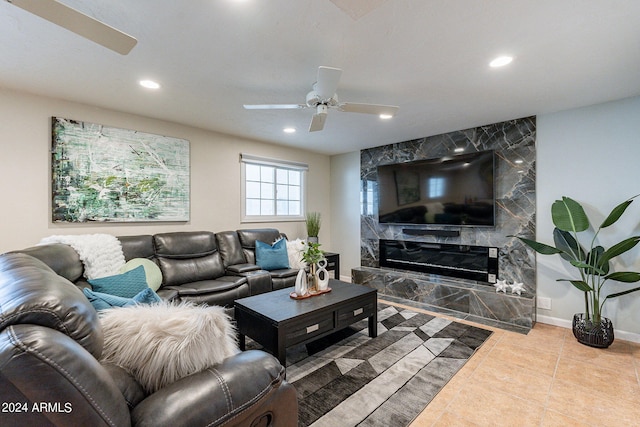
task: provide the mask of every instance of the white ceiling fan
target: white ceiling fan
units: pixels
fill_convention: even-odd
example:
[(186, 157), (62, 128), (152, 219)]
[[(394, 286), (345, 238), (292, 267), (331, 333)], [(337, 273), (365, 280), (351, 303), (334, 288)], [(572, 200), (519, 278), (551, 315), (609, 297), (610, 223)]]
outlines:
[(313, 84), (312, 89), (307, 95), (305, 104), (274, 104), (242, 105), (246, 109), (300, 109), (313, 108), (317, 112), (313, 115), (309, 130), (309, 132), (319, 131), (323, 129), (325, 123), (329, 108), (333, 108), (345, 112), (351, 112), (369, 114), (373, 114), (381, 116), (393, 117), (399, 108), (398, 106), (361, 103), (339, 102), (336, 92), (339, 80), (342, 73), (342, 69), (320, 66), (318, 70), (317, 81)]
[(87, 15), (59, 2), (55, 0), (5, 0), (14, 5), (40, 17), (101, 45), (123, 55), (128, 54), (138, 41), (135, 38)]

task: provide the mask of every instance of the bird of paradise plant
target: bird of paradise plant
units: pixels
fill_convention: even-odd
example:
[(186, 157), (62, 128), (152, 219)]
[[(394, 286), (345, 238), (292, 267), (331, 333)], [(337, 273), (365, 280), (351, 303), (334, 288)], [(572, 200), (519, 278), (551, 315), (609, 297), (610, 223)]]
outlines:
[(556, 200), (551, 207), (552, 219), (555, 226), (553, 233), (555, 247), (522, 237), (514, 236), (541, 255), (551, 255), (558, 254), (576, 268), (579, 274), (580, 279), (557, 279), (557, 281), (568, 282), (584, 293), (585, 303), (585, 318), (590, 321), (593, 328), (597, 328), (601, 324), (602, 312), (605, 302), (609, 299), (625, 295), (640, 290), (638, 287), (606, 295), (602, 298), (603, 287), (608, 280), (626, 283), (632, 283), (640, 281), (640, 273), (631, 271), (612, 272), (611, 259), (628, 252), (640, 242), (640, 236), (633, 236), (625, 239), (607, 249), (597, 243), (597, 238), (601, 230), (610, 226), (617, 222), (632, 202), (639, 194), (621, 203), (615, 207), (597, 229), (591, 240), (588, 252), (580, 243), (578, 233), (586, 231), (590, 228), (589, 219), (580, 203), (568, 197), (563, 196), (561, 200)]

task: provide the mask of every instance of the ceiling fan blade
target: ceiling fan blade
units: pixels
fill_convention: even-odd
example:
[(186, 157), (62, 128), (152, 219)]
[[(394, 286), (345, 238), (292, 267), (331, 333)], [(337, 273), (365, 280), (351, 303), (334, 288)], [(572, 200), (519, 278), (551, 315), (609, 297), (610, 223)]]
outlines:
[(318, 70), (317, 81), (315, 87), (314, 86), (315, 91), (323, 101), (331, 99), (335, 95), (342, 72), (342, 69), (320, 66)]
[(309, 129), (309, 132), (321, 131), (324, 127), (327, 115), (325, 114), (314, 114), (311, 121)]
[(398, 106), (384, 105), (375, 104), (357, 103), (350, 103), (348, 102), (340, 104), (338, 108), (340, 111), (379, 115), (386, 114), (391, 116), (395, 115), (399, 108)]
[(316, 114), (313, 115), (311, 123), (310, 122), (309, 132), (319, 131), (323, 129), (328, 113), (328, 105), (317, 105)]
[(244, 104), (243, 107), (250, 110), (253, 109), (297, 109), (308, 108), (308, 106), (303, 104)]
[(101, 45), (123, 55), (127, 55), (137, 43), (136, 39), (129, 35), (59, 2), (55, 0), (5, 0), (10, 3), (40, 17)]

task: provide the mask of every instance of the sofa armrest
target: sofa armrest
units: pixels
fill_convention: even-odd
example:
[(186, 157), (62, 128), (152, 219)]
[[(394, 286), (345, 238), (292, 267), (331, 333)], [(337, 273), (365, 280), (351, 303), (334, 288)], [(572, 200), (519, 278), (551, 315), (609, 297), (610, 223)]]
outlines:
[(2, 425), (93, 426), (130, 426), (129, 411), (124, 397), (108, 373), (92, 355), (74, 340), (62, 333), (52, 329), (36, 325), (20, 324), (7, 327), (0, 332), (0, 401), (19, 403), (24, 411), (2, 414)]
[(232, 275), (245, 277), (249, 286), (249, 295), (251, 296), (268, 292), (273, 291), (272, 279), (271, 274), (267, 271), (254, 264), (235, 264), (237, 265), (232, 265), (227, 268), (227, 273)]
[(170, 301), (170, 302), (175, 300), (178, 299), (179, 293), (177, 290), (168, 288), (160, 288), (157, 292), (158, 296), (160, 296), (163, 300)]
[(246, 263), (242, 263), (244, 264), (238, 264), (230, 265), (226, 268), (227, 272), (228, 272), (235, 275), (241, 275), (248, 272), (260, 270), (262, 269), (258, 265)]
[(273, 356), (258, 350), (251, 350), (234, 355), (220, 364), (177, 381), (149, 396), (133, 409), (131, 419), (134, 426), (186, 426), (205, 425), (209, 426), (226, 425), (254, 425), (253, 421), (268, 417), (273, 418), (272, 425), (285, 426), (297, 426), (297, 401), (295, 390), (284, 380), (285, 370)]

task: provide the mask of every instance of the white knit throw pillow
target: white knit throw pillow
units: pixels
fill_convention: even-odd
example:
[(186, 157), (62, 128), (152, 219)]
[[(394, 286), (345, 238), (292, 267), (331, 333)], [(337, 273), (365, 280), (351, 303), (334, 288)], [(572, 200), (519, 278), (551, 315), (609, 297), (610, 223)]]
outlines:
[(152, 393), (179, 379), (220, 363), (226, 358), (239, 352), (235, 329), (223, 308), (216, 306), (196, 305), (189, 303), (174, 304), (165, 301), (157, 304), (115, 308), (101, 311), (100, 318), (104, 333), (104, 345), (102, 361), (120, 366), (129, 372), (148, 393)]

